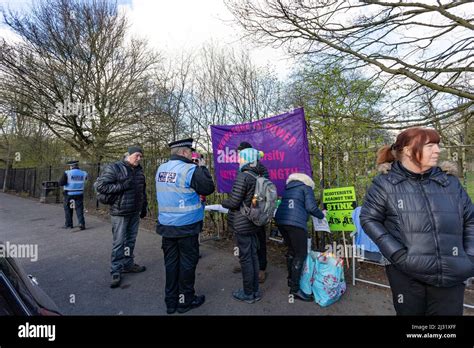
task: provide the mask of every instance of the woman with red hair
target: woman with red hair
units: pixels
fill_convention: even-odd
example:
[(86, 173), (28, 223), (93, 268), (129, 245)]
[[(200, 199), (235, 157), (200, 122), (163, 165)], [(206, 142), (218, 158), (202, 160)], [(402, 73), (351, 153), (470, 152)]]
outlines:
[(378, 151), (377, 162), (382, 173), (375, 178), (365, 198), (360, 217), (362, 227), (391, 264), (385, 267), (393, 296), (393, 302), (397, 315), (462, 315), (465, 281), (474, 275), (474, 210), (471, 200), (453, 172), (453, 166), (437, 165), (440, 153), (440, 136), (434, 129), (415, 127), (401, 132), (393, 145), (383, 147)]

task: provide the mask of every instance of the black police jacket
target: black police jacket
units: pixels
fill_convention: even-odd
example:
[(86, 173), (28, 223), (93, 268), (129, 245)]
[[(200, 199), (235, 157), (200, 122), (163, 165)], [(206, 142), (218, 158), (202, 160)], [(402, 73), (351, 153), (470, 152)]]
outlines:
[(448, 287), (457, 285), (474, 275), (474, 210), (471, 200), (457, 178), (438, 167), (432, 168), (429, 172), (418, 174), (409, 171), (396, 161), (386, 173), (375, 177), (362, 206), (360, 217), (361, 225), (370, 238), (378, 245), (383, 255), (399, 269), (408, 275), (424, 283), (439, 287)]

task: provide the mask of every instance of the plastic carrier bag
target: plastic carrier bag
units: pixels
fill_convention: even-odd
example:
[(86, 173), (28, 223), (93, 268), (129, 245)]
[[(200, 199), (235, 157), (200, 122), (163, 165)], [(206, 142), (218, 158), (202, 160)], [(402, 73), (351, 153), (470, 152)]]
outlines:
[(312, 251), (308, 253), (300, 280), (300, 289), (308, 295), (312, 293), (316, 303), (323, 307), (328, 306), (337, 301), (346, 292), (346, 285), (344, 277), (343, 260), (329, 253), (323, 253)]
[(305, 294), (310, 295), (312, 292), (312, 287), (314, 280), (313, 276), (314, 272), (314, 267), (315, 263), (310, 253), (308, 253), (303, 269), (300, 280), (300, 288)]
[(312, 256), (315, 261), (313, 276), (314, 280), (312, 286), (312, 292), (316, 303), (323, 307), (328, 306), (337, 301), (346, 292), (346, 285), (344, 277), (343, 259), (337, 258), (332, 254), (315, 252), (311, 252)]

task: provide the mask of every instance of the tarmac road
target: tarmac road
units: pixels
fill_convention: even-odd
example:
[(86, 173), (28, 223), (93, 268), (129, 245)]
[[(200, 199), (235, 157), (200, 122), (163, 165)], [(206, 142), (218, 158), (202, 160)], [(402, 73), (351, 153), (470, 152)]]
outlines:
[[(164, 300), (164, 266), (161, 239), (155, 232), (140, 229), (135, 250), (135, 260), (138, 264), (147, 266), (147, 271), (139, 274), (125, 274), (120, 288), (111, 289), (109, 272), (112, 237), (110, 222), (86, 213), (86, 230), (80, 231), (78, 227), (71, 230), (60, 229), (64, 222), (63, 205), (42, 204), (36, 201), (0, 192), (0, 239), (12, 243), (38, 245), (38, 260), (34, 262), (23, 257), (20, 262), (29, 274), (33, 274), (43, 288), (57, 304), (65, 315), (166, 315)], [(276, 265), (268, 265), (268, 280), (262, 285), (263, 299), (253, 305), (233, 300), (231, 294), (233, 290), (242, 286), (240, 274), (233, 274), (232, 269), (236, 264), (236, 259), (231, 253), (216, 247), (215, 242), (209, 241), (201, 245), (202, 256), (197, 267), (196, 293), (206, 295), (206, 303), (198, 308), (181, 315), (394, 315), (390, 290), (359, 284), (355, 288), (348, 282), (347, 291), (338, 302), (326, 308), (322, 308), (315, 303), (289, 302), (286, 280), (286, 270)]]

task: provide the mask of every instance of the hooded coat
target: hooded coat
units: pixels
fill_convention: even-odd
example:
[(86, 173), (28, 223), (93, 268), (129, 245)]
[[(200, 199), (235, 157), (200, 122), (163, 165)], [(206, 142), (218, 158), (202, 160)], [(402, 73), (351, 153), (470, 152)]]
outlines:
[(315, 186), (314, 182), (308, 175), (301, 173), (292, 173), (287, 180), (285, 190), (282, 197), (281, 203), (278, 208), (275, 217), (277, 225), (287, 225), (297, 227), (307, 231), (307, 221), (310, 214), (317, 218), (321, 219), (325, 216), (318, 207), (313, 190)]

